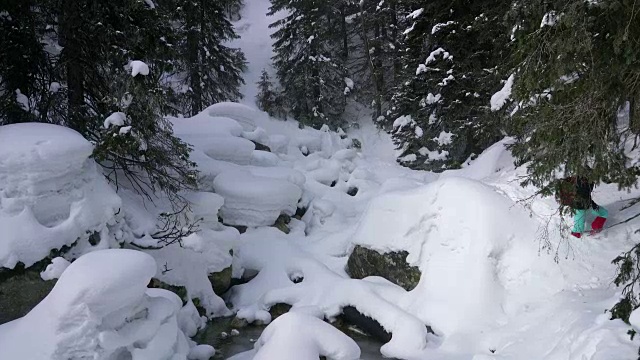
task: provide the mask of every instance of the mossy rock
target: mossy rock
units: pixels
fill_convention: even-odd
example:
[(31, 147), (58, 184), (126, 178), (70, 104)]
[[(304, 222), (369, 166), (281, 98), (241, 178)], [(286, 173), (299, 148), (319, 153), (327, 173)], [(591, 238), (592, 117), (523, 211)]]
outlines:
[(27, 269), (19, 265), (13, 269), (0, 268), (0, 324), (14, 320), (24, 316), (28, 313), (48, 295), (56, 283), (56, 280), (44, 281), (40, 276), (40, 272), (45, 269), (50, 259), (46, 259)]
[(289, 312), (292, 307), (291, 305), (284, 303), (279, 303), (270, 307), (269, 312), (271, 314), (272, 320), (274, 320), (278, 317), (288, 312)]
[(229, 290), (231, 286), (231, 282), (232, 272), (231, 266), (230, 266), (218, 272), (212, 273), (208, 275), (209, 280), (215, 293), (220, 296)]
[(150, 288), (157, 288), (167, 290), (172, 292), (179, 296), (185, 305), (188, 299), (188, 294), (185, 286), (178, 286), (170, 285), (159, 280), (155, 278), (152, 278), (147, 286)]
[(357, 245), (349, 257), (347, 264), (347, 272), (351, 278), (360, 279), (370, 276), (377, 276), (382, 277), (403, 288), (408, 291), (413, 290), (417, 285), (420, 280), (421, 273), (418, 267), (411, 266), (405, 261), (408, 255), (408, 251), (390, 252), (382, 254), (376, 251)]
[(288, 226), (291, 220), (291, 217), (287, 215), (283, 214), (281, 214), (276, 221), (273, 226), (274, 227), (286, 234), (290, 234), (290, 230)]

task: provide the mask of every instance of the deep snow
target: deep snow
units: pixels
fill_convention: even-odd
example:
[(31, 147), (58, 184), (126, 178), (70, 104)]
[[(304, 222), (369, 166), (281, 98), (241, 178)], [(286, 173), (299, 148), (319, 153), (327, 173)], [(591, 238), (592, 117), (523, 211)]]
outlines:
[[(461, 169), (438, 174), (414, 171), (398, 166), (392, 140), (373, 126), (368, 109), (351, 102), (346, 120), (361, 125), (346, 132), (363, 143), (360, 150), (350, 148), (351, 139), (324, 130), (300, 129), (295, 121), (276, 120), (255, 109), (256, 80), (272, 55), (267, 0), (248, 1), (236, 26), (241, 36), (234, 44), (243, 48), (249, 60), (243, 104), (217, 103), (191, 119), (171, 119), (176, 135), (194, 146), (192, 157), (200, 171), (200, 191), (184, 194), (191, 205), (187, 218), (200, 220), (200, 231), (164, 248), (153, 236), (158, 214), (169, 209), (165, 198), (148, 205), (124, 188), (116, 194), (104, 180), (90, 156), (91, 145), (71, 130), (51, 126), (28, 124), (0, 129), (0, 266), (13, 267), (19, 260), (29, 265), (47, 256), (50, 250), (82, 240), (66, 258), (56, 258), (42, 274), (42, 278), (61, 278), (52, 293), (24, 318), (0, 326), (0, 358), (67, 358), (121, 356), (137, 359), (208, 359), (216, 350), (188, 341), (205, 323), (191, 299), (197, 299), (209, 318), (235, 312), (239, 318), (269, 324), (255, 348), (232, 359), (316, 358), (321, 354), (333, 359), (357, 359), (360, 355), (356, 344), (320, 319), (332, 320), (348, 305), (377, 320), (393, 337), (380, 348), (382, 355), (404, 359), (480, 360), (517, 359), (574, 360), (635, 359), (639, 341), (631, 341), (627, 333), (630, 327), (606, 313), (621, 293), (611, 282), (615, 269), (610, 260), (633, 245), (632, 235), (640, 223), (634, 220), (611, 228), (599, 235), (576, 240), (559, 230), (569, 220), (558, 217), (554, 200), (531, 197), (537, 190), (518, 186), (524, 170), (514, 168), (512, 158), (504, 146), (510, 139), (498, 143)], [(347, 256), (357, 243), (380, 251), (407, 250), (407, 261), (424, 271), (417, 288), (409, 292), (381, 278), (349, 279), (345, 271)], [(611, 225), (638, 212), (639, 206), (624, 208), (640, 191), (620, 192), (611, 184), (595, 189), (596, 201), (609, 209)], [(232, 266), (236, 278), (246, 270), (260, 271), (250, 282), (232, 288), (222, 299), (212, 291), (207, 275)], [(169, 285), (186, 287), (187, 304), (169, 292), (145, 287), (153, 275)], [(289, 235), (269, 226), (281, 213), (292, 215), (299, 207), (307, 210), (300, 220), (291, 218)], [(291, 313), (271, 322), (270, 307), (281, 302), (292, 305)], [(105, 241), (96, 246), (89, 246), (87, 230), (98, 232)], [(508, 83), (492, 103), (497, 109), (508, 98)], [(640, 316), (635, 312), (631, 324), (640, 328)], [(146, 250), (102, 250), (121, 246)], [(120, 126), (118, 115), (104, 125)], [(270, 147), (271, 152), (256, 150), (256, 143)], [(247, 226), (245, 234), (227, 225)], [(427, 333), (427, 324), (436, 334)]]

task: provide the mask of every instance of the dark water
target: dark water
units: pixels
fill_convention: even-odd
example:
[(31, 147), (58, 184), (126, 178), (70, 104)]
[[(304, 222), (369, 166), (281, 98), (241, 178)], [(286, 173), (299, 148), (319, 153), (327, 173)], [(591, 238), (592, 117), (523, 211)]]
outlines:
[[(209, 344), (215, 347), (216, 351), (215, 359), (225, 359), (236, 354), (253, 349), (254, 343), (259, 337), (265, 327), (263, 326), (250, 326), (238, 329), (239, 334), (235, 336), (231, 336), (231, 322), (232, 318), (220, 318), (208, 323), (208, 327), (195, 336), (194, 340), (201, 344)], [(380, 353), (379, 349), (383, 344), (371, 338), (352, 331), (347, 334), (359, 344), (361, 351), (361, 360), (379, 360), (384, 359)], [(222, 332), (228, 333), (228, 337), (224, 338), (221, 335)]]

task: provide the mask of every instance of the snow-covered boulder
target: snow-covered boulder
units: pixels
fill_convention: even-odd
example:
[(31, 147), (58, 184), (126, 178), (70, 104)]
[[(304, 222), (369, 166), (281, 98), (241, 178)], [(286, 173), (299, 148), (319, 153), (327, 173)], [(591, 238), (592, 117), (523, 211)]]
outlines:
[(92, 233), (99, 233), (101, 242), (100, 247), (104, 248), (114, 241), (107, 226), (113, 225), (122, 201), (107, 183), (94, 161), (89, 158), (93, 149), (92, 145), (76, 132), (68, 128), (48, 124), (24, 123), (0, 127), (0, 267), (13, 268), (19, 261), (28, 267), (49, 255), (50, 251), (77, 242), (80, 247)]
[(295, 215), (298, 201), (303, 193), (299, 186), (289, 181), (273, 178), (257, 176), (248, 171), (239, 170), (225, 172), (217, 176), (214, 180), (213, 186), (216, 192), (224, 198), (224, 204), (221, 209), (221, 216), (226, 224), (255, 227), (273, 225), (280, 214)]
[(241, 360), (245, 359), (262, 360), (317, 360), (321, 355), (331, 360), (356, 360), (360, 358), (360, 349), (355, 341), (332, 326), (313, 316), (295, 312), (291, 312), (280, 316), (265, 329), (255, 345), (254, 350), (234, 356), (228, 360)]
[(204, 110), (209, 116), (224, 117), (230, 118), (240, 123), (245, 131), (254, 131), (256, 128), (255, 120), (260, 117), (265, 116), (253, 108), (252, 108), (242, 104), (230, 102), (221, 102), (210, 106)]
[(448, 178), (408, 191), (388, 193), (372, 200), (353, 237), (353, 243), (379, 252), (407, 251), (406, 263), (419, 268), (423, 275), (415, 289), (397, 303), (445, 335), (494, 325), (510, 313), (519, 309), (524, 300), (543, 299), (561, 290), (564, 286), (563, 275), (550, 257), (538, 257), (538, 244), (535, 240), (538, 223), (525, 209), (491, 187), (477, 181), (460, 178)]
[(81, 257), (66, 269), (49, 295), (26, 316), (0, 327), (0, 346), (3, 358), (36, 360), (89, 358), (94, 359), (112, 359), (153, 360), (186, 359), (193, 344), (185, 335), (179, 324), (186, 324), (185, 319), (178, 321), (181, 305), (175, 294), (157, 289), (147, 290), (147, 284), (156, 272), (156, 264), (152, 257), (138, 251), (118, 249), (111, 249), (92, 252)]

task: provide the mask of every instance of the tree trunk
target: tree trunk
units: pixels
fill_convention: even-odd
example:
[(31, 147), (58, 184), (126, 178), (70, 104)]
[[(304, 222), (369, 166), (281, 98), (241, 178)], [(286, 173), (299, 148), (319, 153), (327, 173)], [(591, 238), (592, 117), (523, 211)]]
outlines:
[[(201, 65), (199, 53), (200, 37), (200, 30), (205, 17), (200, 13), (203, 11), (205, 2), (198, 2), (200, 9), (194, 6), (186, 9), (187, 45), (187, 58), (189, 70), (189, 85), (191, 89), (191, 100), (190, 115), (192, 116), (202, 111), (202, 103), (201, 70)], [(196, 5), (191, 2), (188, 4)]]
[(69, 126), (84, 135), (87, 133), (86, 124), (82, 115), (84, 104), (84, 73), (83, 68), (84, 62), (82, 56), (82, 44), (79, 38), (81, 34), (82, 17), (82, 13), (81, 9), (82, 1), (76, 0), (64, 0), (62, 10), (62, 19), (60, 27), (61, 31), (61, 42), (64, 47), (61, 57), (63, 58), (67, 77), (68, 105), (67, 114), (67, 121)]

